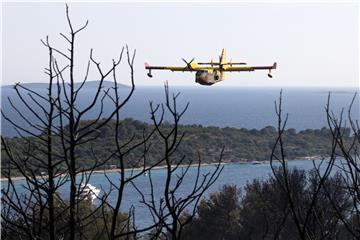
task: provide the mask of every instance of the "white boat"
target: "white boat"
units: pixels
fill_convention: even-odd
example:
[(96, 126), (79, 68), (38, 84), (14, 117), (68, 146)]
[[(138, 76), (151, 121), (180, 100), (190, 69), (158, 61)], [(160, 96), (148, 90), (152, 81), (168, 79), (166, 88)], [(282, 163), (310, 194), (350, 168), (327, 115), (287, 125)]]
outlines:
[(96, 187), (88, 183), (86, 186), (83, 184), (81, 184), (80, 188), (81, 192), (79, 196), (79, 199), (86, 199), (92, 201), (94, 201), (99, 195), (101, 190), (96, 188)]

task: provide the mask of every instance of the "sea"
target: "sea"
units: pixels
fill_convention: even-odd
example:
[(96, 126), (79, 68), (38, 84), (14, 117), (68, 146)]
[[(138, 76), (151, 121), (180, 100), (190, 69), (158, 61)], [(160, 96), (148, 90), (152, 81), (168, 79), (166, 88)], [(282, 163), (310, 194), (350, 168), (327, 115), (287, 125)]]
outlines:
[[(293, 128), (299, 131), (307, 129), (316, 129), (328, 126), (325, 109), (329, 98), (331, 111), (338, 117), (343, 110), (345, 120), (349, 106), (354, 96), (360, 90), (345, 88), (282, 88), (220, 87), (173, 87), (169, 86), (170, 102), (175, 96), (178, 111), (189, 105), (181, 120), (181, 124), (195, 124), (205, 126), (245, 128), (250, 129), (259, 129), (269, 126), (276, 126), (277, 120), (274, 103), (279, 101), (280, 91), (282, 91), (283, 112), (288, 115), (287, 128)], [(243, 190), (244, 186), (255, 179), (267, 179), (272, 172), (268, 161), (260, 164), (226, 164), (219, 178), (213, 186), (206, 191), (205, 196), (220, 189), (225, 184), (236, 185)], [(165, 104), (165, 92), (163, 87), (144, 87), (138, 86), (135, 90), (134, 94), (121, 111), (121, 118), (131, 118), (150, 123), (150, 105)], [(129, 186), (125, 192), (123, 204), (121, 210), (127, 213), (131, 206), (135, 207), (136, 225), (143, 226), (151, 224), (151, 215), (147, 208), (141, 203), (141, 199), (134, 187)], [(25, 126), (25, 122), (20, 120), (18, 113), (12, 108), (8, 100), (10, 98), (13, 104), (18, 107), (19, 111), (29, 117), (32, 121), (37, 122), (21, 103), (17, 97), (15, 91), (9, 87), (3, 87), (1, 91), (1, 105), (3, 114)], [(166, 174), (164, 169), (151, 170), (151, 175), (154, 185), (154, 197), (158, 200), (162, 193)], [(179, 191), (179, 197), (184, 196), (191, 191), (196, 174), (196, 168), (192, 167)], [(91, 178), (90, 183), (104, 192), (109, 190), (110, 185), (103, 173), (96, 173)], [(150, 197), (149, 176), (142, 176), (134, 182), (142, 190), (146, 197)], [(289, 166), (294, 167), (308, 171), (313, 168), (313, 162), (308, 160), (294, 160), (288, 162)], [(83, 93), (79, 96), (79, 109), (87, 105), (95, 91), (89, 87), (84, 89)], [(18, 134), (2, 117), (1, 130), (1, 135), (10, 137)], [(357, 97), (352, 107), (352, 116), (353, 120), (359, 120), (359, 97)], [(107, 100), (104, 104), (104, 113), (109, 114), (114, 105)], [(97, 116), (101, 106), (97, 105), (93, 111), (85, 117), (91, 119)], [(210, 165), (202, 167), (202, 174), (214, 171), (215, 167)], [(40, 84), (33, 87), (37, 93), (46, 93), (44, 86)], [(120, 178), (118, 172), (108, 173), (108, 178), (116, 181)], [(130, 88), (124, 88), (119, 92), (124, 100)], [(65, 198), (69, 195), (68, 189), (65, 185), (60, 191)], [(109, 200), (111, 204), (115, 204), (116, 198), (115, 192), (110, 195)], [(24, 182), (20, 179), (16, 184), (20, 187)], [(171, 124), (171, 118), (166, 114), (167, 119)], [(3, 188), (6, 182), (2, 182)]]
[[(205, 86), (191, 87), (173, 87), (169, 86), (170, 100), (172, 102), (172, 96), (180, 93), (177, 97), (177, 108), (179, 112), (189, 103), (188, 108), (181, 120), (180, 124), (194, 124), (206, 126), (227, 127), (254, 129), (259, 129), (269, 126), (276, 126), (277, 122), (275, 111), (275, 102), (279, 102), (280, 91), (282, 90), (283, 115), (288, 114), (287, 128), (293, 128), (299, 130), (320, 128), (328, 126), (325, 109), (330, 93), (330, 108), (338, 117), (343, 109), (347, 118), (347, 110), (355, 94), (360, 89), (350, 88), (277, 88), (225, 87), (219, 86), (209, 87)], [(138, 86), (129, 102), (122, 108), (120, 114), (122, 118), (132, 118), (146, 122), (151, 122), (150, 115), (150, 102), (154, 106), (165, 103), (165, 94), (164, 87), (146, 87)], [(22, 114), (28, 117), (32, 123), (37, 123), (36, 119), (19, 100), (14, 89), (10, 87), (2, 87), (1, 92), (1, 105), (3, 113), (11, 119), (15, 119), (20, 126), (27, 126), (26, 122), (21, 120), (18, 113), (10, 106), (9, 98)], [(95, 91), (92, 87), (84, 88), (78, 99), (78, 105), (80, 109), (89, 104)], [(14, 136), (18, 134), (2, 116), (1, 132), (2, 136)], [(352, 115), (353, 119), (359, 119), (359, 97), (357, 97), (352, 108)], [(46, 94), (46, 86), (39, 83), (31, 88), (38, 93)], [(84, 115), (85, 119), (92, 119), (96, 117), (100, 108), (99, 103), (90, 114)], [(109, 114), (114, 107), (108, 99), (104, 104), (104, 115)], [(25, 95), (24, 97), (35, 111), (41, 112), (39, 108)], [(122, 88), (119, 95), (124, 99), (127, 95), (130, 88)], [(166, 114), (168, 122), (172, 122), (170, 116)]]

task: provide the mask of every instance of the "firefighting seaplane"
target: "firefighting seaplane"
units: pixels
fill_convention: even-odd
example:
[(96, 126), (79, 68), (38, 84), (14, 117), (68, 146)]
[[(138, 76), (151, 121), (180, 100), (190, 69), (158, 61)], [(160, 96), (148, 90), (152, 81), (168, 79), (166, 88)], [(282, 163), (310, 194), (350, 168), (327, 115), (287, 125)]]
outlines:
[(224, 48), (219, 58), (219, 62), (213, 62), (213, 60), (210, 62), (194, 62), (194, 58), (190, 61), (186, 61), (185, 59), (181, 59), (187, 64), (184, 66), (151, 66), (147, 63), (145, 63), (145, 69), (149, 70), (148, 77), (152, 78), (152, 70), (165, 70), (185, 72), (186, 71), (192, 72), (195, 71), (195, 82), (204, 85), (212, 85), (221, 81), (225, 80), (225, 72), (255, 71), (256, 70), (268, 70), (268, 77), (272, 78), (271, 70), (276, 69), (278, 63), (274, 63), (270, 66), (250, 66), (243, 62), (232, 62), (232, 60), (228, 61), (226, 59), (226, 51)]

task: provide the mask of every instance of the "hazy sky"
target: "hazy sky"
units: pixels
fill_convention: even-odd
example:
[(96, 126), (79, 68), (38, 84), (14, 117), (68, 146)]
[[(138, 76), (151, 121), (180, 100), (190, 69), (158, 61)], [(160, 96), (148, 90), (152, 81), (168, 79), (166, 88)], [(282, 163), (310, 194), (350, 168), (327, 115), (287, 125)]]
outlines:
[[(144, 61), (156, 65), (183, 65), (181, 58), (191, 59), (193, 57), (199, 61), (217, 60), (222, 48), (226, 48), (228, 57), (236, 61), (244, 61), (252, 65), (271, 65), (275, 60), (279, 63), (272, 79), (267, 78), (265, 71), (254, 72), (228, 73), (227, 80), (218, 85), (227, 86), (333, 86), (356, 87), (359, 83), (359, 36), (358, 5), (353, 3), (193, 3), (69, 3), (71, 17), (75, 26), (80, 26), (89, 18), (88, 28), (80, 34), (77, 40), (76, 64), (80, 81), (82, 77), (90, 48), (94, 48), (94, 55), (105, 68), (111, 64), (111, 59), (117, 57), (122, 47), (127, 43), (131, 49), (137, 48), (135, 75), (137, 85), (162, 85), (166, 80), (173, 85), (194, 85), (194, 73), (189, 73), (157, 71), (153, 73), (154, 78), (149, 79), (144, 68)], [(47, 63), (47, 51), (39, 40), (49, 34), (50, 41), (60, 49), (67, 49), (65, 43), (58, 33), (68, 33), (65, 15), (65, 5), (61, 3), (4, 3), (2, 18), (3, 29), (2, 38), (2, 85), (17, 82), (47, 82), (43, 69)], [(128, 69), (124, 63), (118, 73), (121, 83), (128, 83)], [(98, 80), (96, 72), (92, 71), (89, 79)]]

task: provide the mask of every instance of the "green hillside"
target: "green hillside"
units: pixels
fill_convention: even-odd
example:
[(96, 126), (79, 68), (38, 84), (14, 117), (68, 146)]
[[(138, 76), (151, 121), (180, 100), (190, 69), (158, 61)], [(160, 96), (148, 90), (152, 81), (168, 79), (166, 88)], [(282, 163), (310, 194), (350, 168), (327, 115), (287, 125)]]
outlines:
[[(272, 148), (275, 142), (277, 133), (275, 128), (270, 126), (264, 128), (260, 130), (252, 129), (248, 129), (208, 127), (204, 127), (200, 125), (180, 125), (179, 130), (180, 134), (184, 133), (184, 137), (181, 144), (175, 154), (172, 156), (174, 163), (185, 156), (184, 162), (196, 161), (199, 153), (203, 162), (210, 163), (218, 160), (222, 147), (225, 147), (223, 162), (258, 161), (269, 160)], [(331, 135), (330, 130), (326, 128), (311, 130), (310, 129), (298, 132), (293, 129), (288, 129), (285, 134), (284, 138), (286, 150), (286, 156), (289, 160), (313, 156), (324, 157), (329, 156), (331, 149)], [(113, 153), (116, 148), (115, 141), (115, 121), (109, 123), (98, 132), (96, 140), (90, 141), (77, 147), (76, 152), (78, 159), (77, 165), (80, 167), (89, 167), (93, 165), (95, 161), (101, 161), (107, 158)], [(119, 130), (120, 142), (124, 143), (133, 138), (133, 140), (124, 150), (133, 145), (140, 142), (143, 137), (143, 133), (148, 134), (153, 129), (153, 125), (131, 119), (126, 119), (121, 122)], [(31, 137), (24, 139), (13, 137), (15, 138), (4, 138), (19, 156), (24, 156), (24, 153), (30, 149), (31, 154), (40, 159), (45, 158), (41, 150), (41, 146), (38, 141)], [(155, 134), (150, 139), (147, 145), (148, 149), (146, 156), (147, 162), (151, 163), (159, 160), (164, 155), (164, 143), (160, 137)], [(126, 167), (140, 167), (144, 161), (142, 157), (144, 150), (144, 146), (140, 146), (125, 156), (126, 163)], [(118, 159), (115, 155), (105, 164), (101, 168), (108, 168), (118, 166)], [(60, 156), (63, 154), (59, 149), (60, 143), (59, 139), (55, 139), (54, 148), (54, 152)], [(2, 160), (3, 172), (7, 164), (8, 158), (2, 149)], [(170, 130), (173, 125), (166, 123), (161, 126), (165, 131)], [(350, 138), (350, 130), (346, 128), (346, 136)], [(41, 166), (37, 171), (41, 172)], [(88, 137), (94, 137), (94, 134)], [(30, 159), (27, 161), (35, 161)]]

